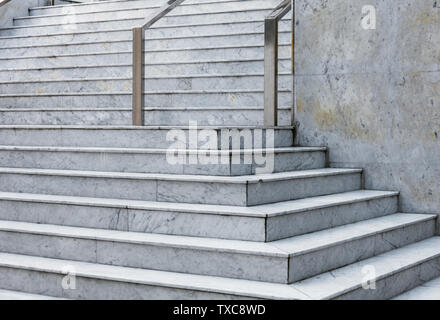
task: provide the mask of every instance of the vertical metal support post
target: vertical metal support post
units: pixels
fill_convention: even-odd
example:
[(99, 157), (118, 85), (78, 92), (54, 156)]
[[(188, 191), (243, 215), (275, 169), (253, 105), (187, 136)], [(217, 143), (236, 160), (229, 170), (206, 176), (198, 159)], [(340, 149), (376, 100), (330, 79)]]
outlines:
[(277, 126), (278, 120), (278, 46), (278, 20), (274, 18), (265, 18), (265, 33), (264, 56), (264, 126)]
[(132, 102), (132, 117), (133, 125), (138, 126), (142, 126), (144, 123), (144, 113), (143, 115), (144, 107), (143, 80), (144, 47), (143, 28), (133, 28), (133, 73), (132, 88), (133, 92), (132, 97), (133, 101)]
[(295, 28), (296, 24), (295, 15), (295, 0), (291, 0), (291, 22), (292, 20), (291, 33), (292, 37), (291, 38), (291, 57), (292, 79), (292, 100), (291, 121), (291, 126), (295, 125), (296, 117), (296, 87), (295, 66)]

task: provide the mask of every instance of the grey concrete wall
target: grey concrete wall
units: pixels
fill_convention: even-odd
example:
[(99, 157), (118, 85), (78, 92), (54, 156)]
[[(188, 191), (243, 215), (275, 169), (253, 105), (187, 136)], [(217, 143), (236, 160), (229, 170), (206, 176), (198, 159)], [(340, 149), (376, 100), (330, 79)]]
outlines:
[[(297, 119), (300, 123), (297, 142), (303, 145), (327, 145), (330, 149), (330, 166), (353, 167), (362, 167), (366, 169), (366, 188), (400, 190), (402, 211), (440, 213), (440, 0), (296, 0), (297, 6), (296, 72), (297, 96)], [(363, 5), (374, 5), (377, 11), (377, 30), (364, 30), (361, 26)]]
[(0, 7), (0, 27), (11, 26), (12, 24), (12, 19), (15, 17), (28, 16), (28, 9), (34, 7), (47, 5), (51, 0), (12, 0)]

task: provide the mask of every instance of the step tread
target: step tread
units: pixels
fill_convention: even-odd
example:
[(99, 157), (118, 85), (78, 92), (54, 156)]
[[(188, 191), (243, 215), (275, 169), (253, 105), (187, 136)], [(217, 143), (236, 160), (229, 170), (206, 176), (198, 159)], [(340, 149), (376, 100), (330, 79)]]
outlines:
[[(0, 151), (26, 151), (63, 152), (90, 153), (113, 153), (136, 154), (163, 154), (169, 152), (169, 148), (131, 148), (97, 147), (64, 147), (42, 146), (10, 146), (0, 145)], [(210, 154), (249, 154), (265, 152), (269, 152), (277, 154), (282, 153), (291, 153), (314, 152), (321, 152), (326, 151), (326, 147), (277, 147), (275, 148), (265, 148), (222, 150), (210, 150)], [(196, 149), (181, 149), (190, 154), (206, 153), (206, 150)], [(177, 151), (180, 149), (172, 149)]]
[(350, 265), (295, 283), (289, 286), (300, 291), (312, 299), (332, 299), (356, 289), (362, 288), (362, 282), (365, 276), (362, 270), (367, 265), (374, 266), (376, 273), (376, 281), (380, 280), (429, 260), (440, 256), (440, 237), (432, 237), (432, 238), (408, 245)]
[(440, 277), (433, 280), (427, 282), (400, 295), (394, 298), (394, 300), (440, 300)]
[(18, 269), (63, 274), (63, 268), (67, 264), (74, 269), (76, 277), (83, 277), (115, 281), (166, 287), (180, 289), (214, 292), (249, 297), (273, 299), (306, 299), (307, 297), (299, 291), (287, 285), (255, 281), (196, 275), (180, 273), (114, 266), (82, 262), (38, 257), (4, 253), (0, 253), (0, 266)]
[(55, 297), (51, 297), (42, 295), (32, 294), (23, 292), (7, 290), (0, 289), (0, 300), (65, 300), (60, 298)]
[(359, 239), (435, 219), (436, 215), (412, 214), (403, 214), (399, 213), (383, 217), (376, 218), (295, 237), (271, 242), (258, 242), (195, 237), (158, 234), (130, 232), (56, 225), (0, 220), (0, 231), (22, 233), (80, 239), (90, 239), (94, 240), (158, 246), (163, 247), (181, 248), (205, 251), (211, 251), (252, 255), (279, 257), (287, 258), (323, 249), (343, 243)]
[(304, 199), (287, 201), (250, 207), (200, 204), (176, 203), (132, 200), (82, 197), (39, 194), (0, 192), (0, 200), (20, 201), (85, 206), (89, 206), (119, 208), (160, 211), (170, 211), (217, 215), (236, 216), (265, 218), (301, 212), (335, 206), (344, 205), (365, 201), (397, 196), (399, 192), (385, 191), (360, 190), (349, 192), (324, 196), (312, 197)]
[(328, 168), (294, 171), (275, 173), (235, 176), (220, 176), (198, 175), (158, 174), (160, 173), (136, 173), (114, 172), (94, 171), (72, 170), (39, 169), (29, 168), (14, 168), (0, 167), (0, 174), (20, 174), (41, 175), (58, 176), (81, 177), (104, 178), (147, 180), (177, 181), (184, 182), (218, 183), (233, 184), (255, 184), (263, 182), (272, 182), (289, 180), (294, 179), (301, 179), (323, 177), (339, 175), (356, 174), (360, 174), (363, 169)]

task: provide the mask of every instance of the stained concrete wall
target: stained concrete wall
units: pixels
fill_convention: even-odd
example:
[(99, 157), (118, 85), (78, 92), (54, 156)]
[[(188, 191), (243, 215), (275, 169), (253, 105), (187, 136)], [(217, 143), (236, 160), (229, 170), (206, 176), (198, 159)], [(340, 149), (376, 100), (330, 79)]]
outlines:
[[(404, 212), (425, 212), (440, 213), (440, 0), (296, 0), (297, 7), (296, 22), (297, 37), (296, 50), (297, 120), (300, 124), (297, 143), (304, 145), (327, 145), (330, 149), (330, 166), (366, 168), (365, 182), (367, 188), (401, 191), (401, 207)], [(376, 30), (364, 30), (361, 25), (363, 5), (372, 5), (376, 7), (377, 21)]]
[(12, 0), (0, 7), (0, 27), (4, 27), (11, 26), (14, 17), (28, 16), (28, 9), (34, 7), (40, 6), (44, 6), (50, 3), (50, 0)]

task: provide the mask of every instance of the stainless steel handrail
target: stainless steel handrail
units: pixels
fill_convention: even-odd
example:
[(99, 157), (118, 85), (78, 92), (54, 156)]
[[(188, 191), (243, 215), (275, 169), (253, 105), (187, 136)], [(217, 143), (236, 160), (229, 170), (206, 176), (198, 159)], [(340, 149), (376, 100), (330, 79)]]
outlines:
[[(292, 59), (292, 74), (295, 75), (294, 62), (295, 20), (295, 5), (294, 0), (285, 0), (272, 11), (265, 19), (265, 33), (264, 37), (265, 41), (264, 48), (264, 122), (265, 126), (278, 126), (278, 22), (290, 11), (292, 11), (292, 51), (291, 55)], [(295, 96), (294, 91), (295, 93), (294, 81), (292, 81), (293, 97)], [(294, 109), (292, 106), (292, 124), (294, 120)]]
[(142, 126), (144, 122), (144, 117), (143, 113), (144, 107), (144, 53), (144, 31), (152, 26), (156, 22), (183, 2), (185, 0), (170, 0), (164, 5), (158, 9), (147, 18), (145, 20), (142, 26), (133, 28), (133, 62), (132, 103), (132, 117), (133, 125)]
[(4, 5), (10, 1), (11, 0), (0, 0), (0, 7)]

